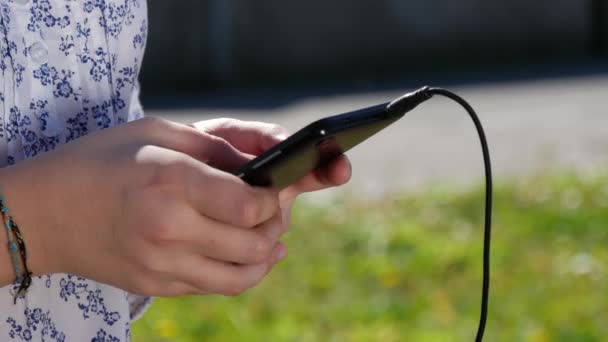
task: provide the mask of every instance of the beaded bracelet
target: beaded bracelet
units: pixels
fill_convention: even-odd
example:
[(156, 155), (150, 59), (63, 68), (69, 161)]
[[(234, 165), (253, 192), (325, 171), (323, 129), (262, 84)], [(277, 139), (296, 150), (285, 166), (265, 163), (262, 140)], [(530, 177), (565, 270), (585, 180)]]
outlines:
[(0, 193), (0, 210), (7, 233), (8, 247), (10, 253), (14, 271), (16, 278), (16, 282), (21, 283), (18, 289), (14, 294), (14, 303), (16, 303), (17, 298), (24, 295), (31, 284), (31, 273), (27, 266), (27, 257), (25, 244), (18, 226), (10, 215), (7, 207), (4, 202), (4, 198)]

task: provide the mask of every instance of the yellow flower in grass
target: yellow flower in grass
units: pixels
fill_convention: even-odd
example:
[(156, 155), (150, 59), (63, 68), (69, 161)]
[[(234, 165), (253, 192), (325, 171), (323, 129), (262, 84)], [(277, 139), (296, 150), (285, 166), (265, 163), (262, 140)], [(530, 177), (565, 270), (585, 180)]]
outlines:
[(170, 319), (162, 319), (155, 322), (154, 327), (157, 336), (169, 339), (176, 337), (177, 333), (177, 324), (174, 320)]
[(380, 276), (380, 280), (383, 287), (388, 288), (393, 288), (399, 285), (400, 281), (400, 277), (399, 273), (395, 270), (389, 270), (391, 271), (383, 272)]
[(538, 327), (529, 332), (529, 333), (526, 340), (529, 342), (548, 342), (552, 340), (548, 333), (545, 329), (541, 327)]
[(447, 292), (444, 290), (437, 290), (433, 295), (432, 300), (433, 306), (433, 310), (436, 314), (439, 322), (445, 326), (447, 326), (453, 322), (456, 315), (451, 299)]

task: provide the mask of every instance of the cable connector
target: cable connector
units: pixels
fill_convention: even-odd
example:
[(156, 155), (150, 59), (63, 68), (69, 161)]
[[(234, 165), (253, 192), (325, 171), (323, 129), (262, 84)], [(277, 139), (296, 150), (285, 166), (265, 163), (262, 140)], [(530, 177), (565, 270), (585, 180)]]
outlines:
[(407, 94), (406, 94), (394, 100), (388, 104), (386, 108), (389, 113), (393, 115), (403, 115), (412, 110), (422, 103), (429, 99), (433, 97), (433, 94), (429, 91), (430, 89), (427, 85), (415, 91)]

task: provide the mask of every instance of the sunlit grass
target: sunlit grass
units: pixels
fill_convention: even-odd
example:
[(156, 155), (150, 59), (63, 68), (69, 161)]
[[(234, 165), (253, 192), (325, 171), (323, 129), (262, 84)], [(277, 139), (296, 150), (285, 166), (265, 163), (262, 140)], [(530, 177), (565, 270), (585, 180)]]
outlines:
[[(133, 335), (135, 341), (472, 341), (477, 326), (481, 280), (482, 188), (460, 191), (437, 187), (427, 191), (371, 201), (350, 198), (322, 207), (307, 203), (299, 203), (294, 211), (293, 230), (284, 238), (291, 254), (259, 287), (238, 298), (225, 298), (216, 296), (157, 299), (145, 317), (134, 325)], [(608, 174), (581, 177), (571, 172), (550, 176), (534, 176), (522, 181), (498, 185), (496, 190), (492, 261), (492, 289), (487, 341), (603, 341), (608, 334)]]

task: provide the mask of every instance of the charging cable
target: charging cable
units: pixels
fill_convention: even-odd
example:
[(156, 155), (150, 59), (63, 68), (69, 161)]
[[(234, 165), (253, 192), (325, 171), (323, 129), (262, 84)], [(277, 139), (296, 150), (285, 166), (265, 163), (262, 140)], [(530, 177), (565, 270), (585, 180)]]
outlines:
[(433, 88), (425, 86), (414, 92), (405, 95), (395, 100), (388, 104), (387, 109), (389, 113), (398, 114), (402, 115), (414, 109), (415, 107), (436, 95), (444, 96), (460, 104), (467, 112), (473, 121), (475, 125), (480, 141), (483, 155), (483, 159), (485, 171), (485, 214), (483, 248), (483, 278), (481, 300), (481, 311), (477, 333), (475, 341), (481, 342), (483, 339), (487, 318), (488, 310), (490, 279), (490, 250), (491, 234), (492, 212), (492, 176), (489, 150), (484, 130), (478, 117), (475, 111), (464, 99), (452, 92), (441, 88)]

